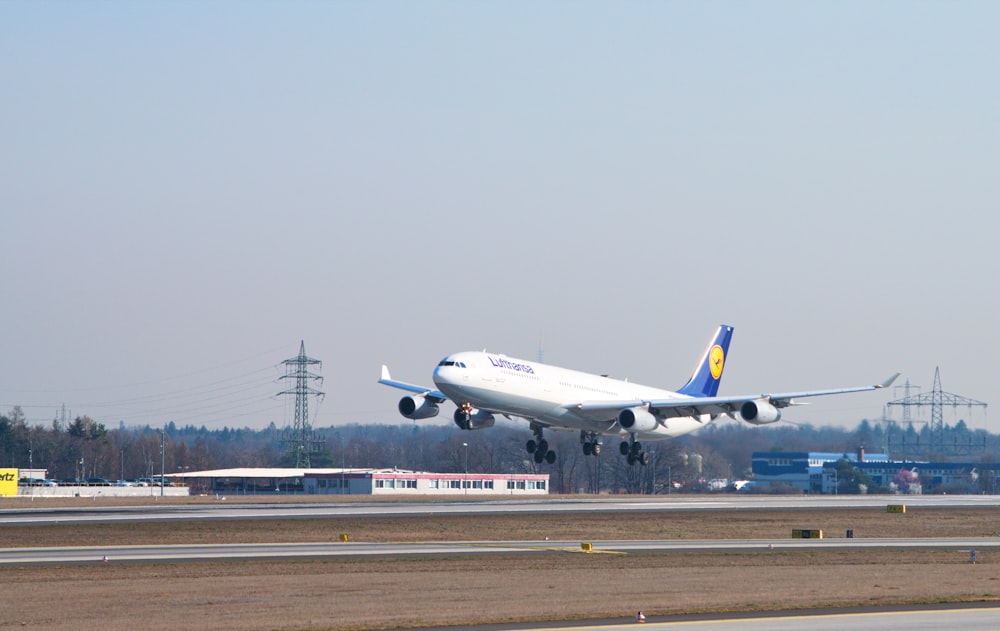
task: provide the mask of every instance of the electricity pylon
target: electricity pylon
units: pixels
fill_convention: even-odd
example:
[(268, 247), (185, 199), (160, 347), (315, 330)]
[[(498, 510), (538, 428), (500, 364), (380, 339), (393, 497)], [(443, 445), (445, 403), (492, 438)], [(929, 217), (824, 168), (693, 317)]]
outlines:
[(279, 379), (295, 379), (295, 388), (279, 392), (279, 395), (295, 395), (295, 413), (293, 427), (284, 431), (282, 441), (287, 447), (288, 451), (295, 454), (296, 468), (311, 468), (310, 454), (318, 452), (325, 440), (313, 433), (308, 416), (308, 400), (310, 396), (322, 397), (326, 394), (309, 386), (310, 379), (322, 383), (321, 375), (310, 373), (308, 368), (313, 365), (321, 365), (321, 361), (307, 356), (304, 347), (304, 341), (300, 342), (299, 356), (282, 362), (286, 367), (286, 374)]
[(962, 406), (967, 407), (970, 411), (974, 407), (986, 408), (988, 403), (943, 391), (941, 385), (939, 370), (936, 366), (933, 386), (931, 392), (914, 395), (891, 401), (886, 405), (902, 407), (904, 421), (910, 424), (909, 429), (912, 425), (910, 408), (914, 407), (919, 408), (930, 407), (931, 411), (930, 429), (930, 444), (926, 446), (928, 456), (944, 456), (946, 450), (951, 451), (954, 456), (960, 453), (970, 453), (979, 447), (971, 445), (971, 436), (969, 445), (945, 445), (944, 434), (943, 409), (946, 405), (955, 408)]

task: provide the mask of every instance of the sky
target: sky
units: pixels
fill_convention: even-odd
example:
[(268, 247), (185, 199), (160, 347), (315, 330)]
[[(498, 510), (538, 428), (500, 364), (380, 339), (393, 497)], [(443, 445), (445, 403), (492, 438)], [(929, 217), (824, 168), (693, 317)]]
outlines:
[[(430, 384), (433, 366), (448, 353), (482, 349), (668, 388), (682, 386), (719, 323), (736, 327), (720, 395), (784, 392), (873, 384), (896, 372), (926, 393), (939, 366), (944, 390), (993, 404), (1000, 368), (985, 359), (1000, 352), (997, 258), (1000, 125), (999, 4), (987, 2), (253, 2), (42, 2), (0, 3), (1, 142), (0, 147), (0, 412), (19, 404), (32, 423), (85, 414), (109, 426), (285, 427), (295, 420), (284, 364), (304, 343), (326, 397), (310, 402), (311, 424), (410, 423), (395, 411), (400, 392), (376, 384), (383, 362), (398, 380)], [(903, 390), (820, 398), (784, 414), (796, 422), (852, 427), (862, 418), (879, 419)], [(944, 415), (996, 432), (983, 412), (960, 410)], [(432, 422), (449, 423), (450, 407)]]

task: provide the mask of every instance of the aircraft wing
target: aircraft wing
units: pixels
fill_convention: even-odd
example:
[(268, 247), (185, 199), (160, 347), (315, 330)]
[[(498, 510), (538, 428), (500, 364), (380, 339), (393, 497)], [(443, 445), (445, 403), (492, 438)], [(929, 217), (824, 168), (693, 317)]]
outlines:
[(378, 383), (421, 395), (436, 403), (440, 403), (449, 400), (447, 396), (438, 390), (414, 384), (392, 380), (388, 369), (386, 365), (382, 365), (381, 373), (381, 377)]
[[(882, 389), (890, 386), (901, 374), (897, 372), (881, 383), (865, 386), (837, 389), (811, 391), (765, 395), (757, 398), (767, 398), (776, 407), (781, 408), (796, 404), (793, 399), (858, 392)], [(744, 397), (743, 401), (750, 400)]]
[(652, 400), (616, 401), (592, 401), (577, 403), (576, 408), (585, 412), (616, 412), (632, 407), (647, 407), (652, 414), (665, 418), (691, 416), (706, 414), (730, 414), (739, 410), (743, 404), (753, 401), (766, 401), (776, 408), (782, 408), (798, 404), (794, 399), (867, 391), (885, 388), (892, 384), (900, 374), (896, 373), (881, 383), (872, 385), (847, 388), (772, 394), (765, 393), (752, 395), (717, 397), (689, 397)]

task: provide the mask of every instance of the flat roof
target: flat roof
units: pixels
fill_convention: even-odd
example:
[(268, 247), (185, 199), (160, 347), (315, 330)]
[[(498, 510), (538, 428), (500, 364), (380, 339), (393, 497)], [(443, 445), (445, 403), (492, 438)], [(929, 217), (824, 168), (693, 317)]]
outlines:
[(230, 468), (223, 469), (164, 474), (166, 478), (188, 479), (211, 478), (292, 478), (319, 477), (371, 475), (375, 477), (400, 477), (428, 479), (449, 479), (467, 477), (483, 480), (488, 479), (548, 479), (550, 474), (508, 474), (486, 473), (466, 473), (462, 472), (444, 473), (419, 472), (393, 468)]
[(280, 478), (303, 477), (307, 472), (312, 473), (337, 474), (367, 471), (373, 471), (369, 468), (318, 468), (314, 469), (298, 468), (235, 468), (174, 473), (164, 474), (167, 478), (223, 478), (227, 477), (242, 478)]

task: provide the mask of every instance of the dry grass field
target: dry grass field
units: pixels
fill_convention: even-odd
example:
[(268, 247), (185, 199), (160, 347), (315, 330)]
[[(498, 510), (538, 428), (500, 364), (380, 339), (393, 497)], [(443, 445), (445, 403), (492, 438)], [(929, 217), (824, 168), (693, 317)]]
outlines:
[[(779, 549), (747, 553), (682, 553), (613, 555), (570, 552), (527, 556), (315, 561), (130, 564), (104, 564), (0, 569), (5, 598), (0, 628), (65, 629), (378, 629), (539, 620), (626, 618), (640, 608), (649, 616), (686, 613), (1000, 600), (1000, 561), (980, 552), (977, 564), (970, 564), (968, 554), (954, 551), (887, 552), (883, 551), (786, 552)], [(859, 537), (998, 536), (1000, 513), (997, 509), (919, 509), (896, 515), (873, 509), (819, 510), (650, 512), (531, 515), (270, 520), (23, 527), (0, 528), (5, 547), (172, 543), (331, 541), (348, 532), (352, 541), (511, 540), (552, 538), (561, 540), (642, 539), (788, 539), (793, 528), (823, 529), (826, 537), (843, 537), (849, 528)]]

